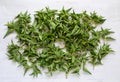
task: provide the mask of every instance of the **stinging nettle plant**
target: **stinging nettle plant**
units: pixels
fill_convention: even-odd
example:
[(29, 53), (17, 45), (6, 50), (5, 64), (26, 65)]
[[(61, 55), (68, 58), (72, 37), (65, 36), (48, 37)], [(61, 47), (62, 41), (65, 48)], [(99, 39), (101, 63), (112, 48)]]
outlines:
[[(52, 75), (55, 71), (66, 72), (66, 78), (68, 74), (71, 73), (79, 74), (81, 69), (82, 70), (87, 73), (91, 74), (91, 73), (87, 68), (86, 63), (89, 63), (95, 66), (103, 63), (100, 61), (107, 55), (114, 51), (110, 48), (110, 44), (107, 42), (115, 39), (110, 36), (110, 34), (114, 33), (114, 32), (107, 28), (102, 28), (99, 30), (97, 30), (98, 25), (103, 24), (105, 21), (104, 17), (98, 15), (94, 12), (89, 14), (85, 11), (81, 13), (76, 13), (70, 9), (64, 9), (64, 8), (59, 11), (57, 10), (52, 10), (48, 8), (37, 11), (34, 15), (34, 20), (35, 21), (31, 22), (31, 18), (29, 13), (27, 12), (18, 14), (13, 21), (10, 22), (5, 25), (9, 28), (4, 37), (4, 38), (10, 34), (14, 32), (17, 34), (18, 44), (16, 44), (12, 41), (10, 45), (8, 45), (8, 49), (7, 54), (8, 58), (13, 61), (18, 63), (21, 67), (22, 65), (25, 71), (24, 73), (25, 75), (27, 71), (32, 70), (32, 72), (33, 73), (29, 74), (36, 78), (39, 74), (41, 74), (43, 69), (47, 69), (49, 71), (46, 73)], [(62, 48), (58, 46), (55, 45), (56, 42), (62, 42), (65, 44)]]

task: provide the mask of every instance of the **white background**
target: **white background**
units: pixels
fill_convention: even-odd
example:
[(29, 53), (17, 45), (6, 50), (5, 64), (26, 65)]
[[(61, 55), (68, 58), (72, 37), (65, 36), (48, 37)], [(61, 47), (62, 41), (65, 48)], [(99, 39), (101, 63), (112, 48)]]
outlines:
[[(72, 81), (77, 82), (120, 82), (120, 0), (0, 0), (0, 82), (74, 82)], [(111, 36), (115, 37), (116, 41), (112, 42), (111, 41), (111, 46), (115, 51), (115, 53), (114, 54), (110, 54), (102, 61), (103, 63), (103, 65), (98, 66), (93, 70), (94, 69), (90, 66), (88, 66), (88, 67), (92, 73), (92, 75), (90, 75), (83, 73), (82, 72), (80, 76), (74, 75), (69, 75), (68, 79), (65, 78), (65, 74), (61, 73), (56, 73), (51, 77), (46, 76), (45, 74), (41, 75), (37, 78), (33, 78), (27, 74), (24, 76), (23, 77), (23, 72), (24, 72), (22, 67), (17, 67), (18, 65), (9, 60), (8, 59), (6, 55), (7, 51), (6, 53), (7, 46), (11, 41), (11, 39), (15, 39), (15, 34), (12, 34), (4, 39), (3, 38), (4, 35), (7, 30), (7, 28), (5, 25), (7, 22), (12, 20), (19, 12), (23, 12), (28, 11), (31, 13), (33, 13), (38, 10), (46, 7), (46, 6), (51, 8), (52, 9), (60, 9), (64, 6), (65, 8), (69, 8), (72, 7), (76, 12), (80, 12), (84, 10), (86, 10), (89, 12), (95, 11), (100, 15), (104, 16), (107, 20), (106, 21), (103, 25), (103, 27), (106, 27), (111, 29), (116, 33)]]

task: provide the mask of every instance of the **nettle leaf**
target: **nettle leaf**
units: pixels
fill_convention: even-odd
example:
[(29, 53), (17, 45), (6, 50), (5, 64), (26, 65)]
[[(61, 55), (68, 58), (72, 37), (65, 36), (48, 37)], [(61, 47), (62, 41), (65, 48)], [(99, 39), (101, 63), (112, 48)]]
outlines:
[[(9, 22), (5, 25), (9, 28), (8, 29), (4, 37), (4, 38), (10, 34), (14, 32), (17, 34), (17, 42), (16, 44), (12, 41), (10, 45), (8, 45), (7, 55), (9, 59), (19, 64), (19, 66), (22, 66), (24, 70), (24, 76), (29, 70), (33, 72), (30, 74), (34, 77), (36, 77), (44, 71), (41, 70), (48, 69), (47, 75), (48, 74), (52, 75), (55, 71), (65, 72), (67, 78), (69, 73), (79, 74), (80, 70), (82, 70), (87, 73), (90, 74), (92, 73), (87, 69), (87, 67), (86, 63), (91, 64), (94, 66), (102, 64), (101, 60), (109, 54), (109, 53), (114, 52), (110, 47), (110, 45), (108, 42), (113, 40), (115, 39), (109, 35), (113, 33), (115, 33), (108, 28), (102, 28), (98, 31), (98, 25), (104, 23), (106, 19), (95, 12), (87, 13), (87, 11), (84, 11), (80, 13), (77, 13), (73, 10), (72, 12), (72, 8), (66, 9), (64, 7), (60, 10), (55, 10), (51, 9), (48, 7), (45, 8), (35, 12), (34, 17), (31, 21), (31, 16), (28, 12), (22, 13), (22, 12), (18, 14), (12, 22)], [(102, 45), (101, 42), (106, 43)]]
[(3, 38), (4, 38), (10, 34), (14, 32), (14, 29), (9, 29), (6, 33)]
[(75, 74), (77, 73), (79, 76), (80, 68), (81, 67), (77, 67), (73, 69), (72, 72), (72, 73), (76, 73)]
[(109, 41), (114, 40), (115, 40), (115, 39), (109, 36), (108, 36), (104, 38), (106, 39), (104, 40), (111, 40)]
[(113, 33), (114, 33), (114, 32), (107, 28), (103, 29), (102, 27), (100, 32), (102, 33), (100, 33), (102, 38), (105, 39), (105, 37)]
[(75, 61), (75, 56), (72, 56), (72, 63), (76, 62)]
[(100, 24), (104, 23), (106, 19), (103, 18), (105, 17), (99, 16), (98, 16), (96, 12), (92, 12), (94, 13), (90, 13), (90, 16), (92, 20), (93, 20), (95, 24)]
[(93, 74), (85, 67), (83, 67), (83, 71), (89, 74)]
[(15, 31), (15, 27), (16, 25), (14, 21), (10, 22), (9, 22), (5, 25), (9, 28), (8, 29), (6, 33), (3, 38), (4, 38)]
[(31, 76), (36, 77), (40, 74), (41, 74), (41, 72), (39, 68), (35, 65), (32, 65), (33, 71), (30, 75), (33, 75)]

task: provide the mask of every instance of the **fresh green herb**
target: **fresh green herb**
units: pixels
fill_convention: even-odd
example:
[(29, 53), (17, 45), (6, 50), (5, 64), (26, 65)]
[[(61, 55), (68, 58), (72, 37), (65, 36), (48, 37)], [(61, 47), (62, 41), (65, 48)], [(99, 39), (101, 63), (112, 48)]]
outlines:
[[(68, 74), (71, 73), (79, 74), (80, 70), (82, 70), (87, 73), (90, 74), (92, 73), (87, 69), (86, 63), (90, 63), (94, 66), (102, 63), (102, 59), (107, 55), (113, 51), (108, 43), (109, 40), (115, 40), (109, 35), (113, 33), (110, 29), (106, 28), (102, 28), (98, 31), (97, 26), (101, 24), (105, 21), (104, 17), (98, 15), (94, 12), (89, 14), (85, 11), (81, 13), (79, 13), (71, 12), (71, 8), (69, 9), (64, 9), (64, 8), (60, 11), (56, 10), (52, 10), (48, 8), (44, 9), (46, 10), (35, 11), (37, 12), (34, 15), (34, 20), (32, 23), (31, 20), (30, 14), (28, 14), (28, 12), (18, 14), (13, 21), (5, 25), (8, 27), (8, 30), (4, 37), (4, 38), (10, 34), (14, 32), (17, 34), (18, 44), (14, 44), (13, 40), (12, 42), (8, 47), (8, 52), (7, 54), (9, 59), (13, 61), (18, 63), (19, 65), (24, 67), (25, 71), (24, 73), (25, 75), (27, 71), (32, 70), (32, 73), (29, 75), (36, 77), (43, 72), (42, 71), (41, 69), (46, 69), (47, 67), (48, 71), (47, 74), (48, 74), (52, 75), (54, 72), (59, 71), (66, 72), (66, 78)], [(55, 46), (56, 42), (61, 42), (64, 44), (62, 48), (59, 46)], [(103, 43), (100, 42), (102, 41)]]

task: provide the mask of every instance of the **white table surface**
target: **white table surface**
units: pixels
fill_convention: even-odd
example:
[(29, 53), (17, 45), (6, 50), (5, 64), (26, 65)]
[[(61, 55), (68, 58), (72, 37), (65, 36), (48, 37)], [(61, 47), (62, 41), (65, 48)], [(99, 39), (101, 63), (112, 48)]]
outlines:
[[(120, 0), (0, 0), (0, 82), (120, 82)], [(45, 74), (41, 75), (37, 78), (32, 78), (28, 73), (24, 76), (23, 77), (23, 72), (24, 72), (22, 67), (18, 67), (17, 68), (18, 64), (14, 63), (7, 58), (6, 53), (7, 46), (11, 41), (12, 38), (15, 42), (15, 34), (12, 34), (4, 39), (3, 38), (4, 35), (7, 30), (7, 28), (8, 27), (4, 26), (7, 22), (12, 20), (19, 12), (24, 12), (27, 10), (31, 13), (33, 13), (38, 10), (46, 7), (46, 6), (51, 8), (52, 9), (60, 9), (64, 6), (65, 8), (69, 8), (72, 7), (76, 12), (80, 12), (84, 10), (86, 10), (89, 12), (95, 11), (100, 15), (104, 16), (107, 20), (106, 21), (103, 25), (103, 27), (106, 27), (111, 29), (116, 33), (111, 36), (115, 37), (116, 41), (112, 42), (110, 42), (111, 46), (115, 51), (115, 53), (113, 54), (108, 55), (102, 62), (103, 62), (103, 65), (98, 66), (93, 70), (94, 69), (90, 66), (88, 66), (88, 67), (92, 73), (92, 75), (90, 75), (83, 73), (82, 72), (80, 76), (74, 75), (69, 75), (68, 79), (65, 78), (65, 74), (63, 73), (56, 73), (51, 77), (46, 76)]]

